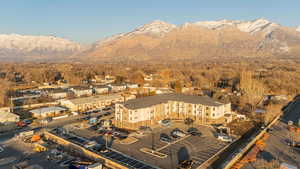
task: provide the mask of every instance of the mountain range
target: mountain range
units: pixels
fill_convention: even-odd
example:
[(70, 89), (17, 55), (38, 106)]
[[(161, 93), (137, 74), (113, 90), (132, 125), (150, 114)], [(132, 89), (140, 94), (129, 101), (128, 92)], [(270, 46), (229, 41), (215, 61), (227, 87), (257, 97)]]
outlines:
[(50, 36), (29, 36), (13, 34), (8, 35), (4, 34), (0, 35), (0, 60), (11, 60), (28, 61), (41, 60), (45, 61), (49, 60), (53, 61), (58, 60), (69, 61), (67, 60), (86, 61), (126, 61), (131, 60), (135, 61), (168, 60), (181, 60), (189, 59), (194, 60), (210, 58), (253, 57), (289, 56), (296, 57), (300, 57), (300, 27), (288, 27), (263, 19), (258, 19), (251, 21), (225, 20), (187, 23), (180, 25), (176, 25), (157, 20), (139, 27), (130, 32), (115, 35), (98, 41), (89, 45), (82, 45), (78, 43), (58, 37)]

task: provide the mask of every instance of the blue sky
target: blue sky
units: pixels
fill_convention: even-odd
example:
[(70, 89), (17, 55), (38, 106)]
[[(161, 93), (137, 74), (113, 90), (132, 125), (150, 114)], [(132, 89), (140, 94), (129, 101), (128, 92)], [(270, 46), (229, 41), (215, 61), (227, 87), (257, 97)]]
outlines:
[(102, 38), (118, 33), (126, 32), (153, 20), (161, 20), (175, 24), (182, 24), (186, 22), (226, 19), (251, 20), (258, 18), (263, 18), (288, 26), (293, 26), (300, 25), (300, 0), (2, 0), (0, 6), (0, 34), (7, 33), (15, 33), (29, 35), (53, 35), (69, 39), (83, 43), (91, 43)]

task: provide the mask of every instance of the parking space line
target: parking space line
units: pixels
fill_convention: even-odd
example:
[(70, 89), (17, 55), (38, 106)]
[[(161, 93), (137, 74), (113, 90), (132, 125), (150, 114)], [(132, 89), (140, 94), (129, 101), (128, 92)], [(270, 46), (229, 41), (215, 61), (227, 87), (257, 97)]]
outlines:
[(160, 148), (156, 149), (156, 151), (160, 151), (168, 147), (169, 146), (176, 144), (176, 143), (181, 141), (191, 136), (189, 135), (186, 136), (174, 141), (174, 142), (168, 144)]

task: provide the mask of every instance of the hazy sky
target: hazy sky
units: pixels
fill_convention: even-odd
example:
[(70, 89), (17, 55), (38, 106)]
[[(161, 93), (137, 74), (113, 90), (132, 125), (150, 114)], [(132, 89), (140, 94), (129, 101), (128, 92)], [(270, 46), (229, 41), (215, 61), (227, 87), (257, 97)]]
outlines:
[(288, 26), (293, 26), (300, 25), (300, 0), (1, 0), (0, 7), (0, 33), (12, 33), (36, 35), (53, 35), (77, 41), (83, 43), (91, 43), (104, 37), (119, 33), (130, 31), (136, 27), (155, 20), (161, 20), (175, 24), (182, 24), (186, 22), (227, 19), (236, 20), (252, 20), (258, 18), (263, 18)]

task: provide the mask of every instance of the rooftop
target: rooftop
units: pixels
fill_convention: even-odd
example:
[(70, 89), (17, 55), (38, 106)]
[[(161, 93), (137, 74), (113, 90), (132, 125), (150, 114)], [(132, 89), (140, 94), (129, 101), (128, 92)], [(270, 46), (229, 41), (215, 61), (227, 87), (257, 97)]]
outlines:
[(13, 117), (20, 117), (16, 114), (7, 112), (0, 112), (0, 119), (2, 120)]
[(124, 106), (130, 109), (136, 109), (149, 107), (154, 105), (162, 103), (166, 103), (169, 101), (179, 101), (194, 104), (200, 104), (210, 106), (219, 106), (224, 104), (219, 102), (218, 102), (206, 96), (187, 95), (183, 94), (169, 93), (171, 94), (164, 94), (152, 96), (130, 100), (124, 103)]
[(70, 100), (72, 103), (77, 105), (78, 104), (82, 104), (91, 103), (98, 102), (102, 100), (106, 100), (113, 99), (121, 97), (123, 97), (119, 94), (111, 94), (109, 95), (101, 95), (88, 97), (78, 98)]
[(30, 110), (31, 113), (37, 114), (41, 114), (49, 112), (65, 111), (68, 109), (61, 107), (50, 106), (52, 107), (47, 107), (41, 108)]
[(92, 87), (90, 86), (70, 86), (70, 89), (79, 90), (85, 90), (92, 89)]

